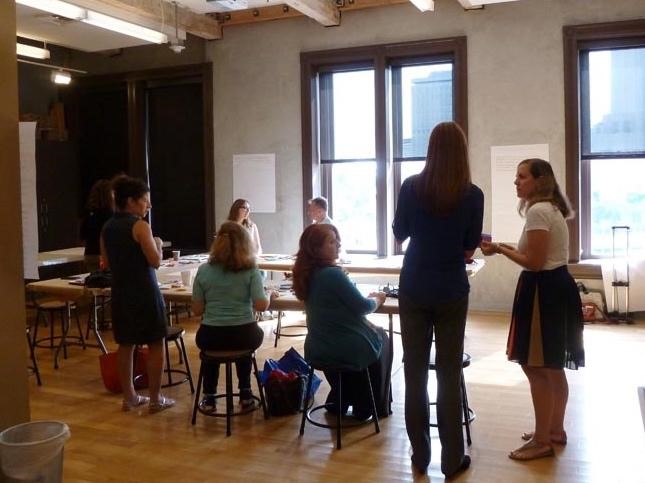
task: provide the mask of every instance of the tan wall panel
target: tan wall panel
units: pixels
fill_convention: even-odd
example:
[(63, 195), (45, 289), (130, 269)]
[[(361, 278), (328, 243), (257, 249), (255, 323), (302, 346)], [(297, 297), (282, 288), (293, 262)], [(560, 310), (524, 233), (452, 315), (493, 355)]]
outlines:
[(11, 1), (0, 1), (0, 101), (0, 253), (3, 259), (0, 268), (0, 429), (29, 420), (29, 397), (26, 367), (27, 363), (22, 255), (19, 149), (18, 134), (18, 97), (16, 51), (15, 3)]

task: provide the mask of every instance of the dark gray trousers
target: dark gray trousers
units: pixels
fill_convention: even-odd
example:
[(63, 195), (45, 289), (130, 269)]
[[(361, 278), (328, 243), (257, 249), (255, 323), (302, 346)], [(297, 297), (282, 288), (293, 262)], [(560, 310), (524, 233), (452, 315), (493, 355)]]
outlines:
[(404, 363), (405, 385), (405, 413), (406, 427), (413, 453), (412, 461), (419, 469), (425, 469), (429, 465), (431, 457), (431, 449), (429, 429), (428, 367), (431, 347), (434, 336), (436, 354), (437, 402), (437, 420), (440, 440), (442, 446), (441, 469), (444, 474), (451, 474), (461, 465), (464, 454), (464, 443), (462, 427), (462, 411), (460, 386), (465, 328), (468, 305), (468, 296), (449, 303), (433, 304), (419, 304), (402, 295), (399, 302)]

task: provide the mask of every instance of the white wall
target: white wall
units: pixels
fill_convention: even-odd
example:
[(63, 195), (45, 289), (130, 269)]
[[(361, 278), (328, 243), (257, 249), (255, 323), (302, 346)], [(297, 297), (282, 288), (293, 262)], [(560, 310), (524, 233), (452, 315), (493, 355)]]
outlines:
[[(473, 178), (490, 200), (490, 145), (546, 143), (550, 144), (550, 157), (561, 185), (565, 185), (563, 62), (562, 26), (567, 25), (645, 18), (645, 0), (528, 0), (487, 6), (484, 10), (465, 12), (455, 0), (437, 0), (435, 12), (421, 13), (410, 4), (343, 13), (341, 27), (324, 28), (306, 17), (224, 29), (224, 39), (208, 43), (206, 55), (214, 64), (214, 137), (216, 223), (221, 223), (226, 217), (232, 198), (232, 156), (236, 153), (277, 153), (277, 214), (255, 215), (266, 252), (294, 252), (302, 226), (302, 193), (299, 56), (301, 52), (375, 44), (466, 35), (468, 40), (468, 75), (469, 139)], [(471, 307), (494, 310), (510, 308), (518, 269), (502, 257), (492, 257), (472, 283)], [(491, 212), (486, 206), (484, 230), (490, 232)]]

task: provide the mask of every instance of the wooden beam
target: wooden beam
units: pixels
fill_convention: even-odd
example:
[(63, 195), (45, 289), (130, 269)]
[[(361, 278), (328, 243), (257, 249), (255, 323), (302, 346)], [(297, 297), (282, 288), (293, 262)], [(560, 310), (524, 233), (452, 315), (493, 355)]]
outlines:
[[(175, 6), (168, 1), (152, 0), (74, 0), (75, 5), (140, 25), (157, 30), (163, 25), (174, 29), (175, 21)], [(177, 10), (178, 28), (199, 37), (209, 40), (221, 39), (221, 26), (215, 19), (206, 15), (198, 14), (178, 5)]]
[(340, 13), (333, 0), (285, 0), (287, 5), (299, 11), (324, 26), (336, 26), (340, 24)]
[[(285, 5), (276, 5), (260, 8), (234, 11), (223, 13), (209, 14), (224, 26), (229, 26), (260, 22), (270, 21), (303, 16), (304, 14), (295, 9)], [(336, 3), (339, 11), (349, 11), (403, 4), (408, 4), (410, 0), (337, 0)]]

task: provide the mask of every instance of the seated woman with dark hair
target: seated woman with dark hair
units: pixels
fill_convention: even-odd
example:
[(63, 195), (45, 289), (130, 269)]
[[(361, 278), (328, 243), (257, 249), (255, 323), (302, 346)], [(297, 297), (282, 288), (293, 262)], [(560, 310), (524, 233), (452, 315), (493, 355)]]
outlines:
[[(305, 357), (310, 363), (348, 370), (342, 376), (342, 398), (344, 407), (339, 410), (344, 414), (351, 405), (354, 417), (365, 420), (371, 413), (371, 403), (366, 381), (360, 372), (368, 366), (379, 416), (389, 416), (391, 355), (387, 336), (382, 328), (374, 326), (364, 316), (374, 311), (385, 301), (384, 292), (374, 292), (365, 297), (361, 294), (340, 267), (336, 265), (340, 246), (340, 237), (337, 229), (331, 224), (314, 224), (307, 227), (301, 236), (297, 257), (293, 270), (293, 286), (297, 298), (305, 302), (308, 332), (305, 342)], [(335, 374), (326, 371), (325, 375), (331, 387), (327, 402), (337, 411), (333, 405), (338, 385)]]
[(90, 191), (86, 207), (86, 212), (81, 222), (80, 229), (80, 237), (85, 246), (84, 252), (86, 269), (89, 272), (100, 269), (100, 238), (102, 229), (105, 224), (114, 214), (114, 196), (112, 188), (112, 182), (106, 179), (101, 179), (94, 183)]
[[(253, 317), (253, 311), (264, 311), (269, 307), (270, 298), (263, 289), (263, 278), (256, 266), (254, 249), (247, 231), (241, 224), (234, 222), (224, 222), (220, 228), (212, 245), (208, 263), (199, 267), (193, 285), (192, 311), (197, 315), (202, 315), (202, 321), (196, 336), (196, 344), (202, 350), (256, 350), (261, 344), (265, 335)], [(240, 403), (244, 407), (254, 405), (251, 389), (251, 374), (252, 362), (250, 358), (236, 361)], [(214, 407), (220, 365), (207, 365), (204, 380), (205, 405)], [(272, 291), (271, 298), (278, 294)]]

